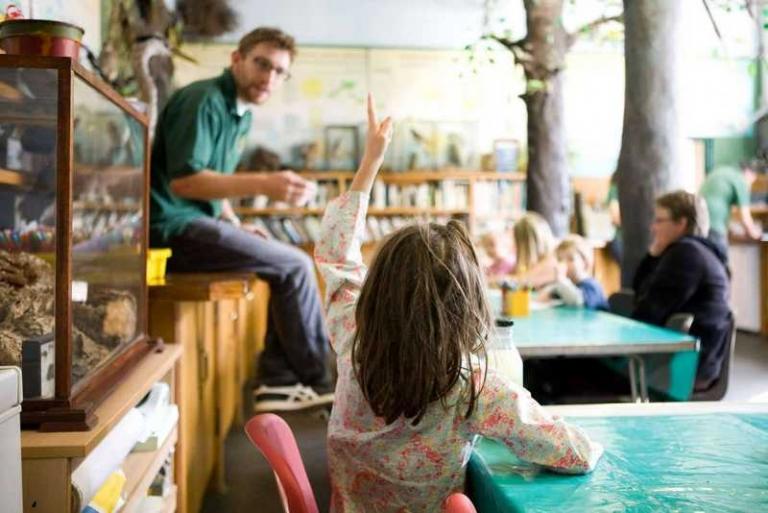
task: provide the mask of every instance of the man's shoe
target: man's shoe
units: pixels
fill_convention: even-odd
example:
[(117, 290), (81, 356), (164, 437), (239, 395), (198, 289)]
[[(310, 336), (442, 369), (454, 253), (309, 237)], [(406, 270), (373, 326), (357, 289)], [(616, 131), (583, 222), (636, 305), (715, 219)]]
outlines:
[(273, 386), (261, 385), (253, 391), (254, 408), (254, 412), (283, 411), (293, 411), (329, 405), (333, 403), (333, 393), (323, 393), (319, 394), (310, 387), (304, 385), (300, 384), (288, 386)]

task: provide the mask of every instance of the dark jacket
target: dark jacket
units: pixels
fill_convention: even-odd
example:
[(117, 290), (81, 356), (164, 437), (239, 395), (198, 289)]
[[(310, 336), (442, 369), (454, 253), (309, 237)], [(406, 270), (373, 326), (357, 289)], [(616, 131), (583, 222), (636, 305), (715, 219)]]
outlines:
[(729, 304), (729, 278), (725, 262), (726, 258), (721, 249), (710, 241), (701, 237), (685, 236), (669, 245), (659, 257), (648, 255), (642, 260), (636, 272), (633, 284), (636, 300), (632, 318), (663, 326), (668, 318), (675, 313), (689, 313), (694, 315), (694, 321), (689, 332), (700, 339), (700, 354), (697, 379), (710, 380), (719, 376), (733, 322)]

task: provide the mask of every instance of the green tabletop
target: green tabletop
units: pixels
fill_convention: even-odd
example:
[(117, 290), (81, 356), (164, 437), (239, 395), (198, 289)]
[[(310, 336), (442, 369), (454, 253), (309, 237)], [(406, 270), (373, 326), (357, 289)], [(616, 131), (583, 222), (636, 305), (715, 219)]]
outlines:
[(585, 429), (594, 440), (604, 444), (605, 454), (592, 474), (581, 476), (566, 476), (543, 471), (516, 458), (507, 447), (496, 441), (483, 439), (476, 446), (468, 467), (467, 490), (480, 513), (512, 513), (565, 512), (580, 513), (731, 512), (735, 513), (768, 511), (768, 413), (705, 413), (692, 415), (626, 416), (573, 418), (569, 420)]
[(667, 353), (683, 351), (694, 351), (698, 348), (696, 339), (686, 334), (605, 312), (586, 309), (585, 308), (558, 307), (532, 311), (528, 317), (514, 317), (513, 339), (522, 357), (539, 356), (557, 356), (568, 355), (579, 356), (598, 355), (611, 356), (654, 353)]
[[(603, 360), (605, 364), (619, 372), (635, 373), (637, 380), (644, 379), (648, 387), (666, 399), (677, 400), (688, 400), (692, 392), (698, 363), (698, 340), (690, 335), (610, 313), (582, 308), (560, 306), (558, 307), (535, 310), (527, 317), (514, 317), (513, 340), (522, 358), (540, 358), (564, 356), (577, 357), (617, 357), (626, 356), (643, 360), (643, 368), (632, 369), (632, 361), (621, 359)], [(647, 399), (647, 392), (643, 388), (639, 395), (643, 400)]]

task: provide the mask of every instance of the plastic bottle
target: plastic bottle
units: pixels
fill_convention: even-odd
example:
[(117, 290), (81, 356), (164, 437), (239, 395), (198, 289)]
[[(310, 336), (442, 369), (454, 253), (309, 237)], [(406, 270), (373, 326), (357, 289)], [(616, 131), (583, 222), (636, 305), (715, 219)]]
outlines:
[(513, 332), (514, 320), (503, 318), (498, 318), (495, 323), (495, 333), (487, 349), (488, 355), (488, 364), (490, 369), (495, 370), (497, 374), (521, 386), (523, 385), (523, 365), (521, 357), (513, 341)]

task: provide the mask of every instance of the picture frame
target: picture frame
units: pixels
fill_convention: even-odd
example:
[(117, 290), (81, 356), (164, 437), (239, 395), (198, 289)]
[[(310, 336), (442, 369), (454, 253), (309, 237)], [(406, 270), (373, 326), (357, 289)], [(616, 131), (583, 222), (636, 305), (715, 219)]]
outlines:
[(517, 172), (519, 168), (520, 148), (520, 143), (517, 139), (496, 139), (493, 144), (494, 152), (495, 166), (497, 172)]
[(437, 156), (438, 148), (438, 142), (436, 124), (430, 121), (407, 119), (398, 124), (398, 129), (396, 133), (396, 144), (397, 166), (398, 170), (406, 171), (417, 170), (434, 170), (438, 168)]
[(330, 125), (325, 127), (324, 132), (324, 140), (326, 167), (329, 170), (356, 170), (358, 165), (360, 152), (359, 143), (358, 127), (354, 125)]
[(469, 121), (441, 121), (436, 124), (437, 150), (437, 168), (449, 168), (455, 169), (476, 167), (478, 163), (478, 128), (477, 123)]

